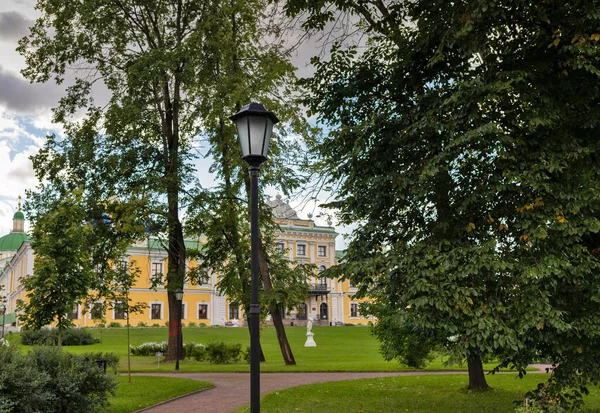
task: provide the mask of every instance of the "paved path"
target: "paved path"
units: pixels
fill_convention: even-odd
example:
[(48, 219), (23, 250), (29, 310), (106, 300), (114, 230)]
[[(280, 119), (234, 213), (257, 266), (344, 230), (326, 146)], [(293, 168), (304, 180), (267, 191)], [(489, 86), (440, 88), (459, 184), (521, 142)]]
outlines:
[[(229, 413), (248, 404), (250, 399), (249, 383), (250, 377), (249, 373), (208, 373), (145, 373), (141, 375), (187, 378), (211, 382), (215, 384), (213, 388), (188, 395), (142, 410), (145, 413)], [(369, 378), (400, 376), (467, 374), (467, 371), (420, 371), (416, 372), (346, 372), (318, 373), (261, 373), (261, 395), (275, 391), (307, 384), (335, 381)], [(536, 373), (545, 373), (546, 365), (533, 365), (541, 370)]]

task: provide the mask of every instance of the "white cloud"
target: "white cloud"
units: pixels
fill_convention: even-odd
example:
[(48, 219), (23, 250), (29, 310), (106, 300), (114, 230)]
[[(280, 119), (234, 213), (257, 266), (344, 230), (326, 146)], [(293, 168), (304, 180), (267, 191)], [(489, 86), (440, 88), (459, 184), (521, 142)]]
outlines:
[(29, 157), (38, 152), (42, 140), (28, 132), (18, 118), (11, 116), (0, 107), (0, 229), (0, 236), (9, 232), (12, 228), (12, 217), (16, 209), (18, 195), (25, 196), (25, 189), (33, 189), (37, 183)]

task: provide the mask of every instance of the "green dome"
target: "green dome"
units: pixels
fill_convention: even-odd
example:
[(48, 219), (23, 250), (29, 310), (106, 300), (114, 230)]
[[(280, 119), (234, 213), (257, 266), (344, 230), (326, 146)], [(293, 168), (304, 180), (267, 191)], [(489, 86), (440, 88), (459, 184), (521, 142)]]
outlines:
[(20, 232), (12, 232), (7, 235), (0, 237), (0, 251), (17, 251), (24, 242), (30, 240), (30, 237), (26, 233)]
[(13, 219), (18, 219), (23, 220), (25, 219), (24, 214), (20, 211), (18, 211), (14, 214)]

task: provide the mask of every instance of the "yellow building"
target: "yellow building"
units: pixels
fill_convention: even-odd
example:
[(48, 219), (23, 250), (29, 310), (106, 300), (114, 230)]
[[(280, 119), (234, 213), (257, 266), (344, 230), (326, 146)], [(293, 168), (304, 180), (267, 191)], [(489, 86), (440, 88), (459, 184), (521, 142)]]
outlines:
[[(295, 211), (279, 197), (268, 202), (280, 227), (276, 242), (276, 248), (287, 253), (290, 261), (313, 263), (321, 270), (336, 264), (341, 252), (335, 250), (335, 241), (337, 234), (332, 226), (318, 226), (310, 219), (300, 219)], [(315, 320), (315, 325), (365, 324), (369, 321), (359, 315), (357, 302), (352, 297), (356, 290), (346, 281), (322, 278), (316, 274), (309, 282), (309, 293), (303, 308), (287, 309), (284, 316), (287, 325), (304, 325), (308, 316)], [(166, 288), (151, 289), (151, 280), (167, 271), (167, 255), (165, 247), (157, 238), (149, 238), (127, 248), (127, 259), (140, 269), (141, 275), (131, 292), (132, 301), (145, 303), (147, 307), (142, 314), (131, 314), (131, 325), (165, 325), (168, 319), (168, 306)], [(0, 239), (0, 283), (5, 288), (0, 294), (6, 296), (7, 306), (6, 324), (16, 322), (16, 301), (26, 297), (20, 280), (32, 274), (35, 258), (30, 239), (24, 231), (24, 218), (20, 205), (13, 219), (13, 231)], [(217, 274), (212, 274), (205, 284), (197, 285), (186, 283), (184, 287), (183, 306), (183, 322), (210, 325), (241, 324), (243, 319), (240, 309), (230, 303), (215, 287), (217, 283)], [(77, 306), (69, 316), (77, 326), (94, 326), (100, 321), (92, 319), (92, 313)], [(109, 309), (103, 319), (107, 323), (125, 324), (125, 314)], [(186, 239), (186, 247), (197, 248), (200, 241)], [(188, 262), (188, 268), (196, 266), (196, 262)]]

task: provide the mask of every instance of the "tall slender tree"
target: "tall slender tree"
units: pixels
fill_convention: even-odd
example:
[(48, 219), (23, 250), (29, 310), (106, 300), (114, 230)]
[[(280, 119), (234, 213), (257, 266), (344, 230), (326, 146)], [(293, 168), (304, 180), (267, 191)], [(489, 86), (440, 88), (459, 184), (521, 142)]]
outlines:
[(24, 326), (28, 328), (37, 329), (53, 324), (58, 330), (58, 349), (62, 344), (62, 332), (71, 326), (72, 322), (67, 316), (79, 302), (84, 300), (93, 284), (93, 274), (90, 253), (88, 248), (91, 228), (84, 220), (84, 210), (81, 205), (81, 192), (56, 201), (51, 206), (51, 210), (40, 219), (34, 222), (32, 247), (35, 251), (36, 257), (32, 275), (25, 277), (22, 281), (27, 293), (27, 301), (18, 301), (18, 308), (22, 312), (20, 316)]

